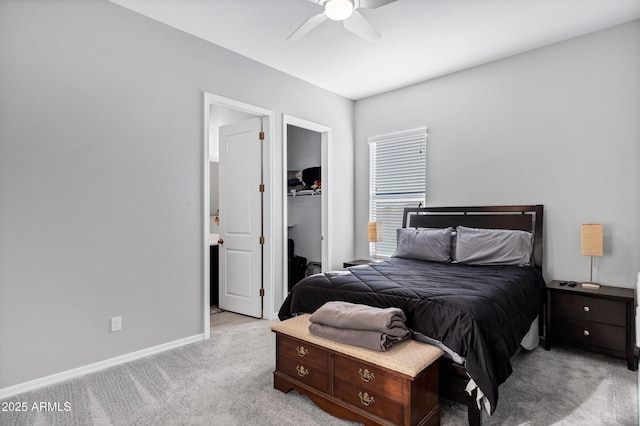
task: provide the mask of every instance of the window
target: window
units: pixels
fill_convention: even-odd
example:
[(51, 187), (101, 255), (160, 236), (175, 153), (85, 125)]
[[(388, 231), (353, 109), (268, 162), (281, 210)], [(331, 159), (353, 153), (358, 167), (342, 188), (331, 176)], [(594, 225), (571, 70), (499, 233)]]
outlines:
[[(426, 146), (427, 128), (421, 128), (414, 130), (379, 136), (369, 138), (370, 150), (370, 220), (382, 222), (382, 241), (377, 243), (375, 249), (376, 254), (380, 256), (391, 256), (395, 250), (396, 244), (396, 229), (401, 228), (403, 211), (404, 207), (417, 207), (425, 204), (426, 192)], [(373, 255), (373, 244), (369, 250)]]

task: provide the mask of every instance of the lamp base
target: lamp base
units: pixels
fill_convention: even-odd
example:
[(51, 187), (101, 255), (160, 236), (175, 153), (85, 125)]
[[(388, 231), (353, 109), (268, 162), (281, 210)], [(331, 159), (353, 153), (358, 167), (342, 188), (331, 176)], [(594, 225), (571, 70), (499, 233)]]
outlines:
[(585, 283), (581, 283), (584, 288), (598, 288), (601, 286), (598, 284), (593, 282), (593, 272), (594, 260), (594, 256), (591, 256), (590, 265), (590, 281)]

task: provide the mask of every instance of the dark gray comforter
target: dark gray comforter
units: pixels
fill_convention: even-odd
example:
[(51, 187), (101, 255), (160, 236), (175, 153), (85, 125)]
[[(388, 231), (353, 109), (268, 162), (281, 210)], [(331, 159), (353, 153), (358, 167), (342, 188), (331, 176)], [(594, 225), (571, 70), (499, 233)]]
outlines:
[(371, 265), (351, 267), (346, 271), (329, 272), (307, 277), (294, 287), (279, 311), (281, 321), (301, 313), (311, 313), (328, 301), (338, 300), (378, 307), (399, 307), (405, 312), (408, 326), (414, 331), (439, 341), (466, 359), (467, 372), (489, 400), (493, 413), (498, 400), (498, 386), (505, 381), (512, 371), (510, 360), (541, 308), (545, 284), (540, 272), (534, 268), (513, 266), (476, 266), (422, 261), (398, 258), (391, 259)]

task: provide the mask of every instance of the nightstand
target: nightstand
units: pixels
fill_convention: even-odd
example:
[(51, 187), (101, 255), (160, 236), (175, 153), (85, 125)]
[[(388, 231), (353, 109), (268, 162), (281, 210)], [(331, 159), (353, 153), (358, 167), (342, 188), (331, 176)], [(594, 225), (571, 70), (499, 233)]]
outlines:
[(607, 354), (626, 359), (628, 368), (634, 372), (637, 367), (634, 355), (634, 320), (635, 294), (634, 289), (608, 286), (601, 286), (596, 289), (583, 287), (579, 282), (574, 288), (567, 285), (560, 285), (561, 281), (556, 280), (547, 285), (546, 316), (546, 330), (545, 349), (549, 351), (553, 344), (569, 344), (587, 350)]
[(369, 258), (367, 259), (359, 259), (355, 260), (347, 261), (343, 263), (343, 268), (351, 267), (352, 266), (365, 265), (375, 263), (380, 261), (383, 259), (375, 259)]

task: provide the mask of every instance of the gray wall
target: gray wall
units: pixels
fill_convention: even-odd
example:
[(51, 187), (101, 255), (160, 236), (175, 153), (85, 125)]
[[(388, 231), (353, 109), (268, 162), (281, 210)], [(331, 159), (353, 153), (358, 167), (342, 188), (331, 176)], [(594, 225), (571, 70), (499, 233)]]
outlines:
[[(605, 256), (597, 259), (594, 281), (633, 288), (640, 265), (640, 41), (640, 20), (416, 85), (356, 102), (356, 223), (366, 223), (368, 214), (368, 137), (426, 125), (429, 129), (427, 182), (427, 205), (455, 205), (545, 204), (545, 279), (589, 280), (589, 258), (580, 254), (580, 224), (585, 223), (603, 223), (605, 231)], [(367, 256), (366, 228), (356, 228), (356, 255)]]
[[(4, 0), (0, 2), (0, 389), (203, 332), (203, 163), (203, 91), (207, 91), (275, 111), (274, 170), (281, 170), (282, 113), (289, 114), (332, 127), (334, 136), (331, 158), (336, 181), (345, 182), (343, 190), (333, 192), (330, 207), (340, 206), (340, 217), (353, 218), (353, 102), (103, 0)], [(341, 236), (333, 248), (337, 263), (354, 254), (351, 220), (334, 221), (334, 232)], [(276, 250), (274, 255), (275, 281), (281, 283), (282, 198), (274, 203)], [(109, 317), (122, 315), (123, 331), (109, 333)], [(281, 176), (273, 185), (282, 189)]]

